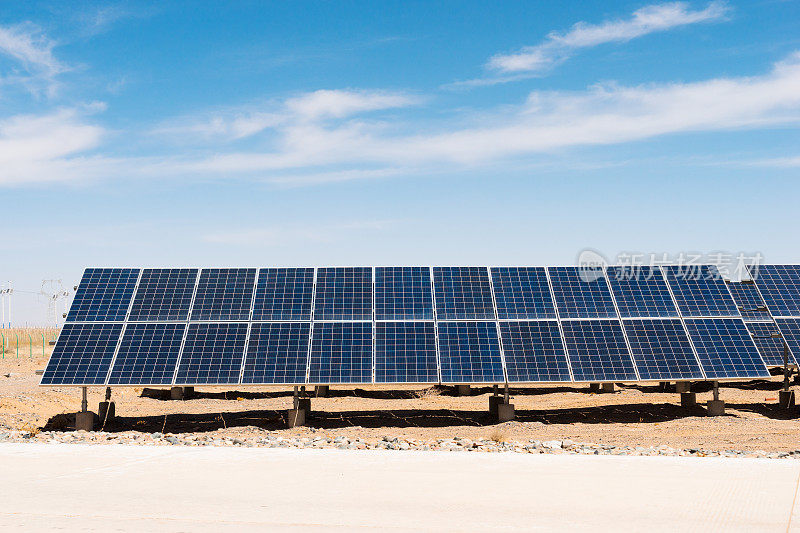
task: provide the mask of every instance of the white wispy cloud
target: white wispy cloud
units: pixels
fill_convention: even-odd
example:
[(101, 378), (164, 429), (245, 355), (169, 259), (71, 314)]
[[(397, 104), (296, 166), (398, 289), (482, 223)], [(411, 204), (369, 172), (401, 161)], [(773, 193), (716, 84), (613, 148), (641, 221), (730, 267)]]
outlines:
[(9, 73), (0, 72), (1, 79), (6, 83), (15, 82), (27, 85), (32, 91), (44, 86), (49, 93), (55, 92), (57, 85), (55, 81), (56, 76), (68, 70), (68, 67), (56, 58), (53, 53), (53, 49), (56, 43), (50, 39), (37, 27), (31, 24), (23, 24), (11, 26), (0, 26), (0, 55), (10, 58), (19, 68), (13, 70)]
[(488, 68), (501, 74), (518, 73), (541, 73), (566, 60), (579, 49), (614, 42), (624, 42), (653, 33), (693, 24), (716, 21), (725, 17), (729, 9), (723, 2), (714, 1), (701, 10), (692, 10), (686, 2), (679, 2), (655, 4), (635, 10), (628, 19), (608, 21), (598, 24), (578, 22), (566, 33), (551, 32), (541, 44), (522, 48), (516, 52), (494, 55), (487, 64)]

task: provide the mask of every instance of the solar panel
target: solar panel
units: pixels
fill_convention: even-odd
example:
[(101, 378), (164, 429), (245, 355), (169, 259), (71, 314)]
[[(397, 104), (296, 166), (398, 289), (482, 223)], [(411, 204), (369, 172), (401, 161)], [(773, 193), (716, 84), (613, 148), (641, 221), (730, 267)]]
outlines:
[(317, 274), (314, 316), (314, 320), (372, 320), (372, 269), (368, 267), (338, 267), (336, 268), (319, 268)]
[(490, 283), (487, 269), (483, 267), (434, 267), (434, 280), (437, 320), (492, 319), (496, 317), (493, 303)]
[[(759, 352), (767, 366), (783, 366), (783, 338), (773, 336), (779, 334), (779, 330), (775, 323), (771, 322), (746, 322), (745, 324), (753, 339)], [(794, 359), (790, 352), (789, 357), (789, 363), (794, 363)]]
[(626, 318), (655, 317), (679, 317), (678, 312), (663, 276), (658, 267), (642, 266), (616, 266), (607, 268), (606, 272), (609, 284), (613, 293), (621, 317)]
[(441, 373), (442, 383), (476, 383), (481, 382), (500, 383), (505, 381), (496, 324), (492, 322), (441, 322), (438, 327)]
[(549, 267), (548, 270), (560, 318), (618, 318), (608, 285), (604, 275), (594, 276), (585, 276), (586, 271), (578, 267)]
[(107, 321), (121, 321), (125, 319), (136, 284), (139, 273), (139, 269), (109, 268), (88, 268), (84, 272), (65, 322)]
[(735, 302), (743, 318), (746, 322), (751, 321), (771, 321), (771, 316), (754, 283), (750, 282), (729, 282), (728, 287)]
[(377, 322), (375, 338), (375, 383), (433, 383), (438, 382), (435, 329), (433, 322)]
[(685, 321), (687, 329), (698, 354), (702, 366), (708, 379), (744, 378), (769, 377), (769, 373), (743, 321), (739, 318), (708, 318), (704, 319), (689, 319)]
[(800, 316), (800, 265), (760, 265), (749, 268), (766, 305), (770, 310), (773, 316)]
[(122, 324), (99, 323), (89, 324), (68, 324), (64, 325), (42, 377), (41, 385), (104, 385), (122, 329)]
[(433, 320), (433, 310), (430, 268), (426, 267), (377, 267), (375, 271), (375, 316), (377, 320)]
[(198, 269), (144, 269), (136, 291), (128, 320), (133, 321), (186, 321), (189, 315), (190, 307), (198, 273)]
[(309, 383), (370, 383), (372, 379), (372, 322), (328, 322), (326, 323), (315, 323), (313, 328), (309, 379)]
[(242, 379), (242, 383), (252, 384), (257, 383), (269, 384), (277, 383), (301, 384), (306, 382), (310, 328), (310, 323), (295, 322), (294, 323), (252, 323)]
[(497, 307), (497, 311), (499, 319), (556, 319), (555, 308), (550, 290), (546, 272), (543, 267), (492, 267), (491, 271), (492, 281)]
[(717, 268), (712, 265), (699, 265), (681, 266), (672, 265), (662, 267), (677, 302), (681, 314), (685, 317), (740, 316), (738, 309), (729, 292), (725, 281), (719, 274)]
[(178, 360), (186, 324), (165, 323), (129, 323), (125, 328), (119, 350), (113, 364), (107, 385), (171, 385)]
[(256, 269), (238, 268), (229, 269), (205, 269), (201, 271), (193, 307), (191, 313), (191, 320), (215, 321), (230, 320), (249, 320), (256, 273)]
[(238, 383), (243, 358), (248, 327), (246, 323), (194, 323), (189, 326), (175, 381), (175, 385), (216, 384), (233, 384)]
[(679, 319), (636, 319), (632, 320), (624, 320), (623, 324), (637, 369), (642, 380), (668, 380), (703, 379), (703, 374), (684, 327)]
[(575, 381), (637, 381), (636, 373), (630, 354), (626, 345), (622, 328), (618, 320), (568, 320), (562, 322), (566, 348)]
[(262, 321), (292, 321), (296, 320), (307, 321), (311, 319), (311, 309), (313, 292), (314, 274), (314, 268), (264, 268), (259, 271), (258, 279), (253, 308), (253, 320)]
[(500, 322), (501, 337), (509, 382), (566, 382), (571, 381), (570, 373), (558, 324), (555, 320), (546, 320), (542, 321), (524, 321)]
[[(800, 357), (800, 319), (796, 318), (780, 318), (776, 320), (777, 325), (781, 332), (789, 350), (789, 363), (796, 362), (798, 357)], [(781, 366), (783, 363), (783, 354), (781, 350), (780, 363)]]

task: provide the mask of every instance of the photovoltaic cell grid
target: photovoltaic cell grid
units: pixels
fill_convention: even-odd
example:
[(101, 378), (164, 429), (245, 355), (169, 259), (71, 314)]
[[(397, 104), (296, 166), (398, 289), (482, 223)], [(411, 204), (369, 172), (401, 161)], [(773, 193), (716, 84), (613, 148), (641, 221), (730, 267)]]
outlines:
[(734, 301), (739, 309), (742, 316), (745, 321), (762, 321), (766, 320), (771, 321), (771, 316), (754, 283), (750, 282), (729, 282), (728, 286)]
[(375, 381), (385, 383), (433, 383), (438, 382), (435, 330), (433, 322), (377, 322), (375, 337)]
[(310, 323), (296, 322), (286, 323), (252, 323), (242, 379), (242, 383), (254, 384), (287, 383), (305, 383), (309, 343)]
[(548, 270), (559, 315), (561, 319), (578, 318), (617, 318), (617, 314), (605, 276), (602, 271), (597, 271), (595, 276), (594, 271), (588, 272), (578, 267), (550, 267)]
[(128, 320), (133, 321), (186, 321), (189, 315), (191, 302), (198, 273), (198, 269), (144, 269), (136, 291)]
[(625, 340), (621, 324), (616, 320), (569, 320), (562, 322), (567, 353), (572, 369), (575, 381), (636, 381), (637, 377)]
[(739, 318), (709, 318), (705, 319), (689, 319), (685, 321), (687, 329), (698, 354), (702, 366), (708, 379), (745, 378), (768, 377), (769, 373), (743, 321)]
[(214, 384), (238, 384), (244, 352), (248, 324), (244, 323), (192, 323), (189, 327), (177, 372), (175, 383), (179, 385)]
[(372, 269), (368, 267), (340, 267), (335, 268), (319, 268), (317, 274), (314, 316), (314, 320), (372, 320)]
[[(790, 355), (789, 362), (796, 361), (800, 356), (800, 319), (796, 318), (777, 318), (776, 322), (789, 349)], [(783, 365), (783, 355), (781, 352), (780, 365)]]
[(84, 273), (70, 308), (66, 322), (111, 321), (124, 321), (134, 292), (140, 269), (99, 268), (87, 268)]
[(434, 267), (434, 278), (436, 314), (438, 320), (495, 319), (494, 305), (492, 300), (491, 287), (487, 269), (483, 267)]
[(642, 380), (697, 379), (703, 379), (703, 374), (683, 325), (679, 319), (623, 320), (623, 326), (629, 342), (634, 360)]
[(740, 316), (738, 308), (732, 298), (724, 280), (719, 274), (718, 270), (713, 265), (693, 265), (689, 266), (666, 266), (662, 267), (674, 295), (680, 311), (684, 317), (695, 317)]
[(570, 382), (571, 378), (558, 323), (550, 320), (541, 321), (526, 321), (500, 322), (501, 337), (509, 382)]
[(620, 266), (618, 267), (608, 267), (606, 271), (608, 281), (616, 301), (620, 316), (624, 318), (655, 317), (675, 317), (679, 316), (668, 287), (659, 268), (647, 266)]
[(800, 316), (800, 265), (759, 265), (750, 268), (751, 274), (767, 306), (771, 312), (772, 316)]
[(100, 385), (104, 384), (122, 329), (122, 324), (103, 323), (87, 324), (68, 324), (64, 325), (44, 373), (41, 381), (41, 385)]
[(109, 377), (108, 385), (171, 385), (179, 355), (186, 324), (140, 323), (128, 323), (125, 329), (120, 346)]
[(253, 309), (253, 321), (307, 321), (311, 319), (311, 309), (313, 292), (314, 274), (314, 268), (266, 268), (259, 271), (258, 279)]
[(492, 322), (441, 322), (438, 328), (441, 372), (442, 383), (480, 383), (484, 382), (497, 383), (505, 381), (496, 324)]
[(314, 324), (310, 362), (309, 383), (363, 383), (372, 381), (372, 322), (326, 322)]
[(375, 320), (434, 320), (433, 308), (430, 268), (426, 267), (378, 267), (375, 271)]
[(256, 269), (235, 268), (231, 269), (202, 269), (191, 314), (191, 320), (213, 321), (230, 320), (249, 320), (256, 273)]
[[(784, 343), (783, 338), (774, 336), (779, 334), (779, 329), (777, 325), (771, 322), (745, 322), (746, 326), (752, 337), (764, 362), (769, 366), (783, 366), (783, 357)], [(793, 363), (796, 361), (789, 352), (789, 363)]]
[(543, 267), (497, 267), (491, 269), (491, 273), (498, 315), (499, 319), (556, 319), (555, 308), (548, 283), (546, 271)]

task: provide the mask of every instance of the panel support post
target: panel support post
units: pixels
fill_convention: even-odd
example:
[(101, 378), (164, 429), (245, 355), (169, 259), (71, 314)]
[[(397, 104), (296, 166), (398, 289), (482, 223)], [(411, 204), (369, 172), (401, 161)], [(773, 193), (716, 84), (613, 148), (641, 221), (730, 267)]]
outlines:
[(456, 388), (456, 392), (458, 396), (470, 396), (471, 392), (470, 385), (457, 385)]
[(93, 431), (94, 429), (95, 413), (88, 411), (88, 387), (82, 387), (82, 394), (81, 411), (75, 414), (75, 427), (76, 431)]
[(100, 402), (98, 410), (98, 415), (101, 425), (105, 426), (106, 422), (112, 420), (115, 416), (115, 404), (111, 400), (111, 388), (107, 386), (105, 393), (105, 401)]
[(172, 400), (183, 400), (186, 398), (185, 391), (185, 387), (171, 387), (170, 396)]
[(721, 416), (725, 414), (725, 408), (724, 401), (719, 399), (719, 382), (714, 380), (713, 385), (713, 399), (707, 402), (707, 414), (710, 416)]
[(510, 403), (510, 400), (508, 384), (506, 383), (504, 387), (504, 392), (503, 396), (494, 395), (490, 397), (490, 412), (496, 420), (498, 422), (505, 422), (513, 420), (515, 417), (515, 412), (514, 405)]
[[(293, 403), (293, 409), (287, 410), (287, 426), (291, 428), (305, 425), (308, 412), (310, 409), (310, 398), (301, 398), (298, 386), (294, 386)], [(303, 387), (303, 394), (305, 394), (305, 387)]]
[(680, 394), (691, 392), (691, 387), (692, 383), (689, 381), (679, 381), (681, 382), (676, 382), (675, 388), (677, 393), (682, 393)]
[(325, 385), (319, 385), (315, 386), (315, 396), (318, 397), (327, 397), (329, 393), (329, 386)]
[(783, 390), (779, 391), (779, 407), (782, 409), (793, 409), (795, 406), (795, 397), (794, 392), (790, 388), (790, 371), (788, 365), (788, 346), (784, 338), (783, 345), (783, 373), (784, 377), (783, 384)]

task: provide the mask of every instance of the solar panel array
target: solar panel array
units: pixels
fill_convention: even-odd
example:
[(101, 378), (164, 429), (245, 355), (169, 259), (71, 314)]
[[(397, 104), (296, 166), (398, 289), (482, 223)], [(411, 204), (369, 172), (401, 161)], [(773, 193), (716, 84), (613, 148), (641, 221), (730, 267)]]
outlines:
[(788, 354), (788, 362), (795, 365), (800, 359), (800, 265), (787, 265), (758, 265), (750, 267), (750, 274), (759, 299), (767, 309), (770, 322), (766, 322), (770, 328), (749, 323), (747, 328), (760, 330), (759, 336), (779, 334), (779, 339), (755, 339), (768, 365), (783, 366), (784, 341)]
[(576, 267), (328, 267), (322, 268), (206, 269), (87, 269), (42, 381), (42, 385), (200, 385), (261, 384), (574, 382), (715, 379), (768, 376), (767, 370), (723, 280), (712, 277), (713, 268), (700, 269), (701, 280), (661, 267), (585, 271)]

